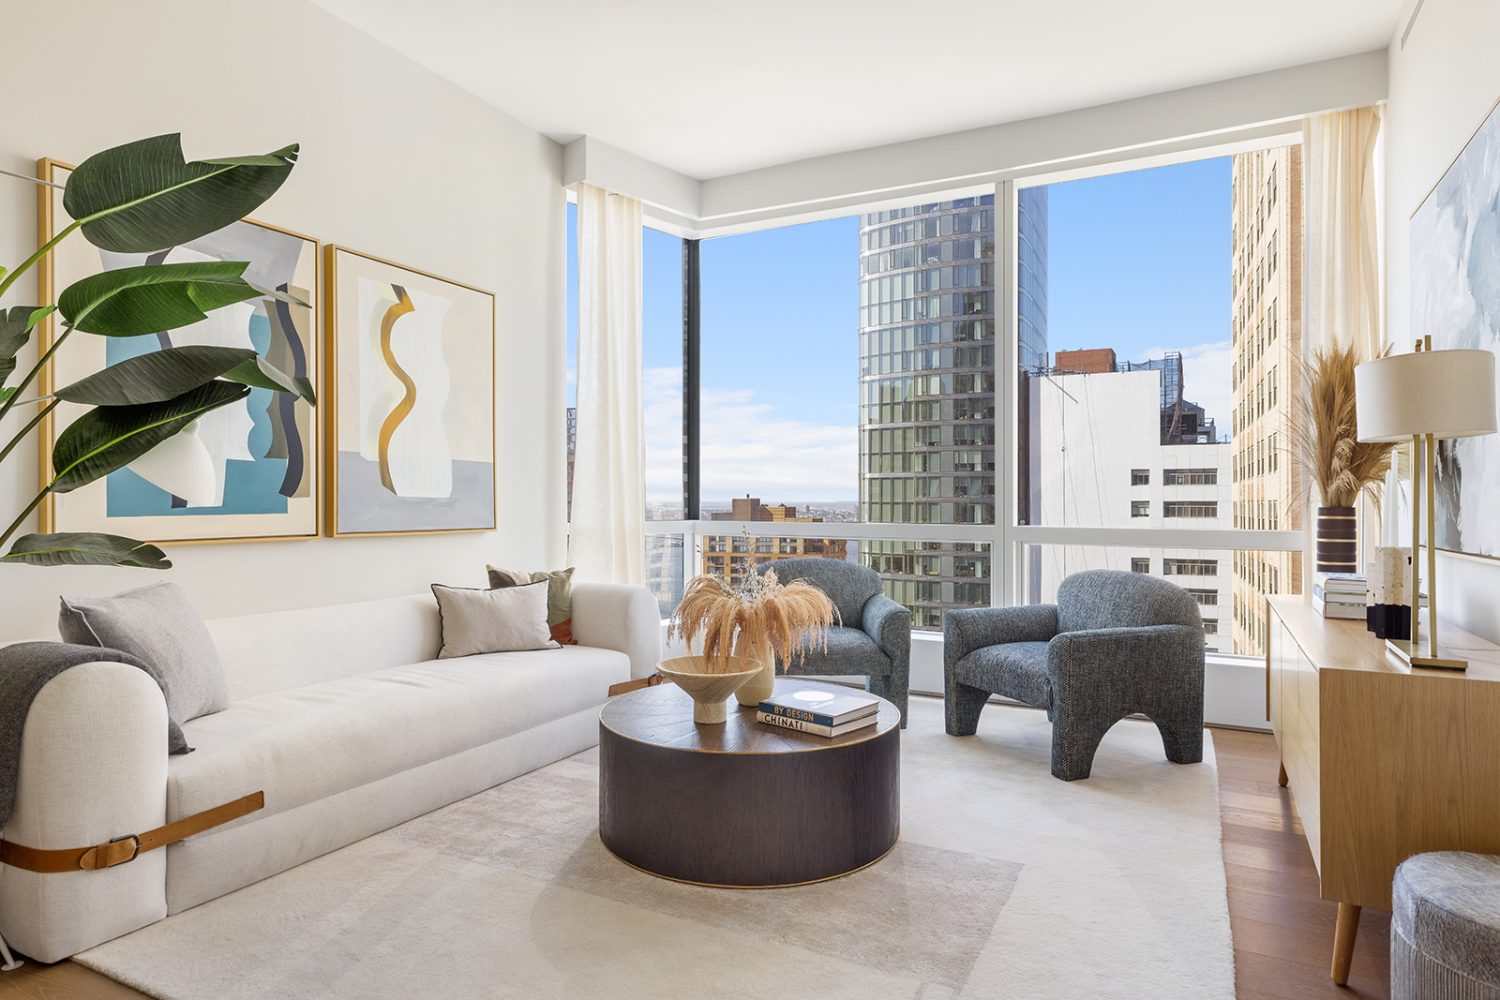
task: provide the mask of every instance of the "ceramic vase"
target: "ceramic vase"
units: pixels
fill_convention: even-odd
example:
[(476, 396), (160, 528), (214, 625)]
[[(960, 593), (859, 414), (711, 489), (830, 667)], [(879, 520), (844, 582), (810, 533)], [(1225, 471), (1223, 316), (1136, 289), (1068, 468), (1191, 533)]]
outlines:
[(1317, 508), (1316, 531), (1316, 550), (1315, 571), (1322, 573), (1357, 573), (1355, 511), (1353, 507), (1321, 507)]
[(736, 637), (732, 655), (755, 660), (761, 664), (761, 668), (734, 693), (740, 705), (754, 708), (773, 694), (775, 678), (775, 658), (773, 653), (761, 647), (750, 648), (742, 631)]

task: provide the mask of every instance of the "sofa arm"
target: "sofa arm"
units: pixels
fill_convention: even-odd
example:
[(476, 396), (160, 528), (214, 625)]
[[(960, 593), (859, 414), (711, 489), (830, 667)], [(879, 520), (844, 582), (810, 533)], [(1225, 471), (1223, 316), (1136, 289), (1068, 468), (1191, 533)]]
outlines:
[[(14, 808), (3, 830), (4, 840), (39, 849), (79, 848), (159, 827), (166, 820), (167, 748), (167, 712), (161, 689), (144, 671), (124, 663), (86, 663), (64, 671), (42, 686), (31, 705), (22, 734)], [(118, 867), (94, 871), (39, 873), (0, 864), (0, 931), (14, 949), (42, 962), (55, 962), (166, 917), (166, 850), (156, 850)]]
[(1057, 609), (1055, 605), (1032, 605), (1015, 607), (948, 610), (943, 616), (943, 647), (945, 667), (949, 670), (970, 652), (988, 646), (1018, 642), (1049, 642), (1057, 633)]
[(645, 678), (654, 674), (661, 659), (661, 616), (658, 602), (648, 589), (642, 586), (596, 583), (574, 583), (572, 590), (573, 614), (571, 632), (581, 645), (618, 650), (630, 656), (632, 678)]
[(1188, 688), (1202, 691), (1205, 657), (1205, 635), (1201, 627), (1176, 625), (1072, 631), (1061, 633), (1050, 641), (1047, 653), (1047, 671), (1058, 699), (1075, 689), (1097, 699), (1102, 693), (1123, 693), (1128, 687), (1132, 693), (1156, 686), (1178, 687), (1185, 683)]
[(909, 661), (911, 637), (911, 612), (906, 608), (884, 594), (878, 594), (867, 601), (862, 611), (861, 629), (877, 642), (893, 663)]

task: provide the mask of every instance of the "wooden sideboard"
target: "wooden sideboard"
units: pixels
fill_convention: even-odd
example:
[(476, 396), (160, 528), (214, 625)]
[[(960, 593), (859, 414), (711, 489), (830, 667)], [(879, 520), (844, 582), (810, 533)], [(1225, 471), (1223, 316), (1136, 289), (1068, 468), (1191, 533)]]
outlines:
[(1405, 858), (1432, 850), (1463, 850), (1500, 855), (1500, 648), (1443, 622), (1442, 644), (1471, 664), (1466, 672), (1410, 668), (1358, 621), (1326, 619), (1315, 613), (1310, 597), (1268, 597), (1267, 714), (1281, 752), (1281, 783), (1290, 787), (1320, 878), (1322, 898), (1340, 903), (1331, 975), (1342, 986), (1347, 980), (1361, 906), (1391, 910), (1393, 871)]

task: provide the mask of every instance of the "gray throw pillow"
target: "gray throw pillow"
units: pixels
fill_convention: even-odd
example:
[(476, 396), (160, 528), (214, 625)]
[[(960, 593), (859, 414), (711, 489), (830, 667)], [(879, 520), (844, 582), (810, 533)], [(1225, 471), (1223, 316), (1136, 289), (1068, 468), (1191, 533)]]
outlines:
[(547, 622), (548, 608), (548, 582), (544, 580), (529, 585), (487, 590), (456, 588), (433, 584), (432, 589), (440, 610), (442, 642), (439, 658), (450, 658), (484, 653), (561, 648), (553, 638)]
[(200, 616), (178, 585), (163, 582), (103, 598), (62, 597), (58, 628), (64, 642), (116, 649), (130, 653), (151, 666), (161, 682), (170, 718), (180, 724), (230, 707), (228, 685), (217, 650)]

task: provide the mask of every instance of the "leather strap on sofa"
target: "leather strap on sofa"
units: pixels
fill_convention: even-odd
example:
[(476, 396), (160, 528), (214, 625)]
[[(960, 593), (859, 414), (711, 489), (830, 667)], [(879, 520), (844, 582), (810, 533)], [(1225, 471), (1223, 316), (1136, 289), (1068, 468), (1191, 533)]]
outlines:
[(108, 868), (132, 861), (142, 853), (168, 845), (264, 808), (264, 791), (257, 792), (137, 835), (130, 835), (90, 847), (66, 849), (36, 849), (8, 841), (0, 842), (0, 863), (40, 873), (51, 873)]
[(608, 690), (608, 697), (613, 697), (636, 690), (642, 689), (646, 687), (659, 685), (664, 681), (664, 677), (658, 673), (646, 678), (636, 679), (611, 685)]

